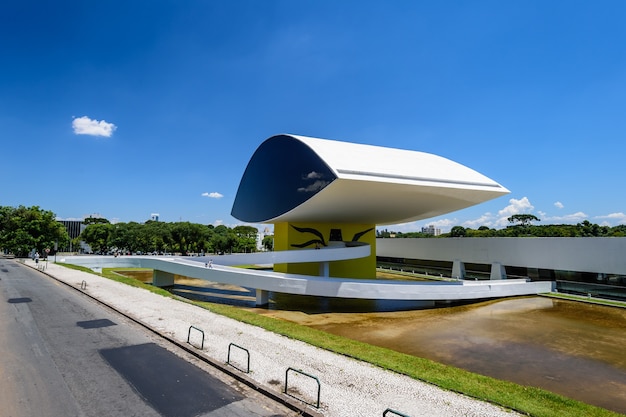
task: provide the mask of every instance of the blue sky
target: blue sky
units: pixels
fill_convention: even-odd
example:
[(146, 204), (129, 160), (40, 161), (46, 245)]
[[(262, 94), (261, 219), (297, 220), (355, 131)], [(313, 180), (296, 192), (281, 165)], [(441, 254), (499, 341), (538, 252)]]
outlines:
[(97, 213), (113, 221), (145, 221), (158, 212), (161, 220), (237, 225), (230, 212), (241, 176), (250, 157), (263, 140), (275, 134), (288, 133), (434, 153), (469, 166), (507, 187), (512, 194), (474, 207), (432, 219), (386, 228), (398, 231), (414, 231), (432, 223), (447, 232), (453, 225), (503, 227), (511, 214), (531, 212), (547, 223), (576, 223), (584, 220), (613, 226), (626, 223), (625, 163), (626, 147), (626, 1), (606, 1), (312, 1), (32, 1), (26, 0), (0, 5), (0, 136), (0, 206), (37, 205), (66, 219)]

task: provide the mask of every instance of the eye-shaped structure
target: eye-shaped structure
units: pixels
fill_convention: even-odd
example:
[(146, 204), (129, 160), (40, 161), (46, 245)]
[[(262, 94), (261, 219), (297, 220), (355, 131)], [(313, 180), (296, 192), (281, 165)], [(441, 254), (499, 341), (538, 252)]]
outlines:
[(445, 158), (428, 153), (284, 134), (271, 137), (262, 143), (251, 158), (241, 180), (231, 213), (237, 219), (251, 223), (312, 222), (330, 223), (395, 224), (429, 218), (475, 205), (509, 193), (506, 188), (476, 171)]

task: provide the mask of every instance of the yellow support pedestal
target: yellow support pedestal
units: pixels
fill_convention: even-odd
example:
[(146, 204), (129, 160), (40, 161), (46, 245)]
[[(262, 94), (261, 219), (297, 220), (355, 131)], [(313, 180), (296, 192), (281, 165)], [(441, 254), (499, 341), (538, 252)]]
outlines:
[(369, 257), (343, 261), (331, 261), (328, 266), (321, 267), (319, 262), (284, 264), (274, 264), (274, 271), (279, 272), (317, 276), (327, 274), (332, 277), (353, 278), (376, 278), (376, 236), (374, 224), (320, 223), (285, 223), (274, 224), (274, 251), (287, 250), (308, 249), (331, 250), (333, 246), (348, 246), (352, 244), (365, 243), (371, 245), (371, 253)]

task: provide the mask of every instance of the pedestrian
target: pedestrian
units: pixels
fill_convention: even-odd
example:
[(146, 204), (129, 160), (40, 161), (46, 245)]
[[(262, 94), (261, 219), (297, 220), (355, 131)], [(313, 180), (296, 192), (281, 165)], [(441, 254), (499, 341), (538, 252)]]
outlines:
[(212, 268), (212, 264), (213, 264), (212, 260), (209, 260), (208, 264), (208, 268)]
[(35, 263), (38, 264), (40, 256), (38, 251), (36, 251), (35, 253), (34, 260), (35, 258)]

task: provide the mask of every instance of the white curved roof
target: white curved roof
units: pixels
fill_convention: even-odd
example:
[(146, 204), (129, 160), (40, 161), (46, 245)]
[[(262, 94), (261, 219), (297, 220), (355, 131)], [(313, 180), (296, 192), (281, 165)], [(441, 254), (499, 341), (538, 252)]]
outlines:
[(481, 203), (509, 193), (507, 189), (491, 179), (463, 165), (437, 155), (421, 152), (293, 135), (287, 135), (309, 146), (329, 167), (338, 177), (320, 192), (299, 206), (266, 222), (271, 223), (286, 221), (370, 223), (379, 224), (394, 224), (433, 217)]
[(394, 224), (433, 217), (464, 208), (507, 194), (508, 190), (489, 178), (465, 166), (442, 157), (428, 153), (285, 134), (274, 136), (263, 142), (252, 157), (243, 175), (231, 213), (240, 220), (257, 223), (300, 222)]
[(491, 188), (502, 188), (499, 184), (485, 176), (469, 168), (445, 158), (432, 154), (416, 151), (345, 142), (294, 135), (288, 135), (299, 140), (307, 145), (326, 162), (339, 178), (370, 181), (374, 180), (384, 182), (402, 184), (427, 183), (479, 186)]

